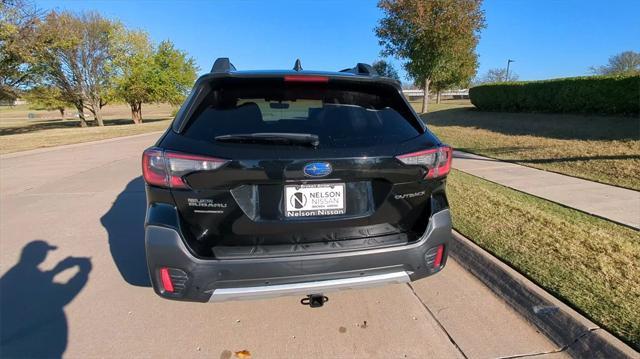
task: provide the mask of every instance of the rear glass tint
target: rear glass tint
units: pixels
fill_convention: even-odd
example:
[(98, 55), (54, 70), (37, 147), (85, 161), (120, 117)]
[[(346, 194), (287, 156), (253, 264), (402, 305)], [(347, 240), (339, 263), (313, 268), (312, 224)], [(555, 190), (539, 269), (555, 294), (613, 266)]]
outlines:
[(215, 141), (216, 136), (261, 133), (296, 133), (313, 134), (319, 137), (321, 147), (342, 147), (397, 143), (410, 139), (421, 134), (422, 130), (399, 93), (392, 86), (329, 84), (288, 84), (283, 81), (254, 81), (253, 82), (231, 83), (212, 88), (210, 93), (188, 121), (184, 135), (198, 140)]

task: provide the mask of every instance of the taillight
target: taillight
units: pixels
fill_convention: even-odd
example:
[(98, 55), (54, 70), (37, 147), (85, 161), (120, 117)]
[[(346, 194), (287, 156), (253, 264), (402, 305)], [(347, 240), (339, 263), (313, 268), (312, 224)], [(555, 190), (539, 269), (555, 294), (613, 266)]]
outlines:
[(190, 173), (204, 171), (210, 171), (218, 169), (228, 161), (217, 158), (208, 157), (171, 152), (165, 152), (165, 157), (167, 160), (167, 167), (169, 174), (169, 183), (171, 188), (186, 188), (187, 186), (182, 177)]
[(195, 172), (216, 170), (228, 161), (222, 159), (174, 152), (164, 151), (157, 148), (151, 148), (144, 151), (142, 161), (143, 177), (148, 184), (164, 187), (179, 188), (188, 188), (182, 176)]
[(166, 186), (167, 184), (166, 162), (162, 150), (151, 148), (144, 151), (142, 161), (143, 177), (148, 184), (159, 186)]
[(447, 175), (450, 171), (453, 151), (451, 147), (447, 146), (444, 146), (433, 149), (425, 150), (396, 156), (396, 158), (405, 164), (410, 165), (417, 165), (422, 166), (428, 169), (428, 171), (424, 178), (428, 179), (442, 177)]

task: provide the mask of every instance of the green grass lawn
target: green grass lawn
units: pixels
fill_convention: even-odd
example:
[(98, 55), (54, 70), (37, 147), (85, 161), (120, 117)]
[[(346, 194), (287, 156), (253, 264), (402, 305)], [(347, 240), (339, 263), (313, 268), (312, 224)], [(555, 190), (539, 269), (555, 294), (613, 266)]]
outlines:
[(640, 349), (640, 260), (640, 232), (629, 228), (516, 191), (458, 171), (453, 170), (448, 179), (447, 188), (455, 229), (512, 266), (552, 293), (635, 347)]
[(448, 106), (446, 103), (439, 108), (422, 116), (430, 129), (442, 140), (457, 149), (537, 168), (561, 173), (609, 184), (640, 190), (640, 119), (633, 117), (590, 116), (580, 115), (484, 112), (478, 111), (469, 104), (463, 106), (456, 104)]
[[(455, 100), (451, 100), (442, 100), (440, 104), (433, 102), (429, 102), (428, 107), (428, 112), (431, 112), (443, 110), (457, 108), (467, 108), (472, 106), (468, 99)], [(410, 101), (409, 103), (417, 113), (421, 113), (421, 109), (422, 101)]]

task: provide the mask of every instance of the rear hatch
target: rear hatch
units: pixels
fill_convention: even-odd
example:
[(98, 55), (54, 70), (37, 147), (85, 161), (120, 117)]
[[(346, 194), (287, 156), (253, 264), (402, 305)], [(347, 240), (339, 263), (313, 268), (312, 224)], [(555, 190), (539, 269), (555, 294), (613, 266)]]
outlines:
[(395, 86), (385, 83), (361, 83), (348, 79), (336, 80), (318, 76), (295, 76), (282, 78), (222, 79), (206, 84), (206, 94), (181, 126), (181, 133), (169, 132), (161, 142), (170, 169), (175, 172), (171, 191), (180, 215), (185, 236), (211, 251), (205, 255), (228, 258), (287, 255), (358, 249), (401, 244), (416, 240), (424, 232), (428, 218), (430, 192), (438, 183), (424, 179), (428, 168), (404, 163), (395, 156), (439, 146), (436, 139), (425, 131)]

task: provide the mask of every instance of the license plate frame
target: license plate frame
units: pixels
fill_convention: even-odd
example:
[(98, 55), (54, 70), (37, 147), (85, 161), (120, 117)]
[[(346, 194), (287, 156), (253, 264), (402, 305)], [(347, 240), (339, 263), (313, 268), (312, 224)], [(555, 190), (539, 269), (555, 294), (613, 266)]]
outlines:
[(346, 187), (345, 183), (315, 183), (311, 184), (293, 184), (284, 186), (284, 214), (286, 218), (326, 217), (341, 215), (346, 214)]

